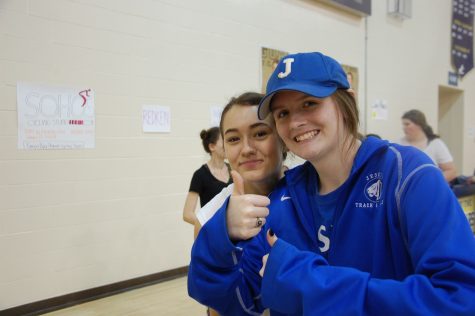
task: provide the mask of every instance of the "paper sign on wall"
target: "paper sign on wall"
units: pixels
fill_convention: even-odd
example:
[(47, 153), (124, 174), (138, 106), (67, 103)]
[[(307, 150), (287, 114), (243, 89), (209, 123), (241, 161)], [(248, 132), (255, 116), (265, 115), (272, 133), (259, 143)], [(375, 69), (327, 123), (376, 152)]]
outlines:
[(18, 133), (18, 148), (30, 150), (39, 149), (82, 149), (95, 147), (95, 114), (94, 91), (88, 87), (78, 88), (57, 87), (39, 84), (19, 82), (17, 86)]
[(222, 115), (223, 108), (219, 106), (211, 106), (210, 109), (210, 126), (213, 127), (219, 126), (221, 118), (221, 113)]
[(371, 106), (371, 118), (375, 120), (388, 120), (388, 105), (386, 100), (375, 100), (375, 101)]
[(171, 116), (170, 107), (166, 106), (150, 105), (144, 105), (142, 110), (143, 128), (143, 132), (160, 132), (167, 133), (171, 131)]

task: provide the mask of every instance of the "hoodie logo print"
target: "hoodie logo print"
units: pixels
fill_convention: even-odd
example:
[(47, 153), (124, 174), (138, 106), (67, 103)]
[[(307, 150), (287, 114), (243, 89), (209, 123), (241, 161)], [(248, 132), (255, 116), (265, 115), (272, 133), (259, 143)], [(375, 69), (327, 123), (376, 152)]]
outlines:
[(370, 199), (373, 198), (377, 201), (380, 199), (381, 195), (382, 182), (381, 180), (377, 180), (374, 184), (370, 185), (369, 188), (366, 189), (366, 193), (367, 193)]
[(371, 208), (378, 207), (384, 204), (384, 190), (383, 192), (384, 187), (383, 176), (382, 172), (376, 172), (368, 174), (365, 178), (366, 182), (364, 189), (364, 195), (366, 199), (354, 202), (356, 208)]
[(372, 202), (374, 202), (378, 203), (380, 200), (382, 196), (383, 191), (383, 176), (381, 172), (376, 172), (370, 174), (366, 176), (366, 180), (368, 181), (365, 186), (365, 192), (366, 198)]

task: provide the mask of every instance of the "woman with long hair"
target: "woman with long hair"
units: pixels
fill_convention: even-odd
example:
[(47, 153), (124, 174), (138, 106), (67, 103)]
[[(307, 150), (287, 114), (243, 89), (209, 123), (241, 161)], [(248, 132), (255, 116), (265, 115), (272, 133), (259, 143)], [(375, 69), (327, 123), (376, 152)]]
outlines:
[(194, 172), (183, 210), (183, 220), (193, 225), (197, 222), (195, 211), (199, 199), (201, 207), (207, 203), (226, 186), (231, 182), (231, 177), (229, 171), (229, 167), (225, 162), (223, 143), (219, 128), (213, 127), (206, 130), (201, 130), (200, 135), (204, 150), (210, 155), (210, 159), (198, 169)]
[(456, 170), (451, 153), (445, 143), (440, 139), (439, 135), (434, 133), (432, 127), (428, 124), (424, 113), (418, 110), (414, 109), (404, 113), (401, 119), (405, 136), (401, 139), (400, 143), (404, 145), (411, 145), (425, 152), (442, 171), (447, 182), (449, 182), (456, 178)]

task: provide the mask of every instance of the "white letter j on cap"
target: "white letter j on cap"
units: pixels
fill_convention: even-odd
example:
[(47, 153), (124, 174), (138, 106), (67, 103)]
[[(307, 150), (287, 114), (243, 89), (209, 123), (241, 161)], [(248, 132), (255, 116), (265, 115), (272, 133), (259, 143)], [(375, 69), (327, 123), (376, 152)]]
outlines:
[(283, 60), (283, 63), (285, 63), (285, 72), (280, 72), (278, 75), (279, 78), (284, 78), (288, 76), (291, 72), (291, 65), (294, 60), (293, 58), (287, 58)]

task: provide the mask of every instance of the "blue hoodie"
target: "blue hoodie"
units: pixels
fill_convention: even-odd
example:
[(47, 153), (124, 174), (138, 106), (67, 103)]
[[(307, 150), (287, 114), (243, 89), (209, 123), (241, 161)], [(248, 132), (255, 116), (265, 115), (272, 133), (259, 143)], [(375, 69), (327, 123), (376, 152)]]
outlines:
[[(318, 175), (312, 165), (308, 162), (287, 172), (285, 177), (271, 194), (270, 214), (264, 228), (252, 239), (234, 244), (229, 239), (226, 227), (226, 202), (202, 229), (193, 247), (188, 279), (189, 295), (205, 305), (213, 307), (223, 315), (259, 315), (267, 307), (273, 315), (475, 315), (475, 239), (461, 207), (438, 169), (425, 154), (412, 147), (401, 146), (370, 137), (363, 142), (356, 156), (350, 175), (344, 184), (336, 190), (336, 208), (328, 215), (322, 215), (322, 202), (318, 193)], [(279, 239), (271, 249), (266, 240), (266, 232), (271, 227)], [(264, 278), (260, 277), (258, 273), (262, 266), (262, 256), (269, 253)]]

